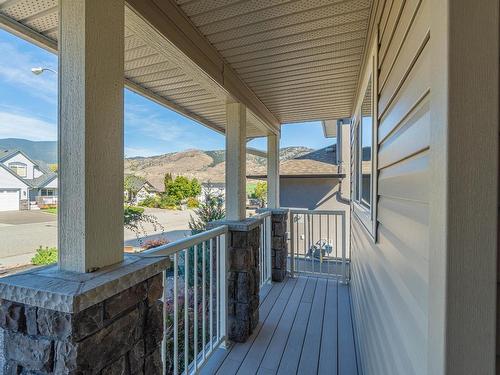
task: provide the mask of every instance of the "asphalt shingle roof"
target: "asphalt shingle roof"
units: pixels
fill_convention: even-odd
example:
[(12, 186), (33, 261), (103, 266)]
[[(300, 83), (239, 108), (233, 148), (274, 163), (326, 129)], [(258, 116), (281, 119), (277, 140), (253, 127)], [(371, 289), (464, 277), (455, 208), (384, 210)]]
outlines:
[[(298, 157), (280, 162), (280, 176), (298, 176), (325, 176), (338, 174), (338, 170), (336, 162), (336, 145), (325, 147), (326, 148), (319, 149)], [(263, 169), (247, 177), (254, 178), (262, 178), (266, 176), (266, 171)]]

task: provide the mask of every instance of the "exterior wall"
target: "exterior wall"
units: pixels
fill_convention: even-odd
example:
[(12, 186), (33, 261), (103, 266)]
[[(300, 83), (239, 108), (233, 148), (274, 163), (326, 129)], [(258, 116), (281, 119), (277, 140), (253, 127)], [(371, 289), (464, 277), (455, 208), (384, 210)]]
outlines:
[(355, 332), (363, 374), (399, 374), (414, 375), (427, 374), (429, 270), (429, 215), (430, 115), (429, 110), (431, 57), (429, 52), (430, 0), (377, 0), (374, 5), (371, 22), (371, 40), (378, 34), (378, 158), (378, 173), (377, 238), (376, 243), (354, 214), (351, 223), (352, 275), (352, 294)]
[(8, 167), (9, 164), (14, 162), (18, 162), (23, 163), (27, 165), (27, 179), (33, 179), (34, 177), (34, 164), (22, 154), (19, 153), (6, 160), (2, 163)]
[(2, 168), (0, 168), (0, 189), (21, 189), (20, 199), (27, 199), (28, 189), (27, 185), (11, 174)]
[(280, 178), (280, 206), (287, 207), (311, 209), (322, 209), (326, 210), (337, 209), (348, 209), (348, 204), (337, 200), (337, 193), (339, 190), (339, 180), (332, 178)]

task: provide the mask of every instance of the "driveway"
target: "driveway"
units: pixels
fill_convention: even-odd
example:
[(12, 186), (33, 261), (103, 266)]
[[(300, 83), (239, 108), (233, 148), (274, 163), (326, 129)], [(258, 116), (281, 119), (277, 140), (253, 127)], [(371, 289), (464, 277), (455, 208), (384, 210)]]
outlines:
[(15, 225), (20, 225), (38, 223), (55, 222), (57, 219), (57, 215), (38, 210), (32, 210), (28, 211), (0, 211), (0, 227)]
[[(23, 265), (29, 263), (38, 246), (57, 247), (57, 215), (39, 211), (12, 211), (10, 212), (0, 212), (0, 275), (2, 269)], [(163, 227), (155, 231), (151, 224), (145, 225), (146, 238), (139, 240), (134, 232), (124, 229), (124, 241), (125, 245), (139, 246), (146, 240), (161, 237), (166, 237), (171, 242), (189, 235), (188, 224), (192, 211), (175, 211), (146, 208), (145, 213), (155, 216)], [(138, 236), (143, 237), (144, 233)]]

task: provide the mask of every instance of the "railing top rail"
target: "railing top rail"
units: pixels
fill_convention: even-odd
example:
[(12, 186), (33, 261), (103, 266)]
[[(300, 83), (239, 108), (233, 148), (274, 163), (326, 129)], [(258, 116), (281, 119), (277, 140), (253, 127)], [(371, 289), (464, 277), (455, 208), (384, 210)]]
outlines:
[(203, 242), (211, 239), (220, 235), (227, 234), (228, 230), (228, 226), (224, 225), (208, 230), (202, 232), (183, 239), (178, 240), (174, 242), (159, 246), (141, 253), (140, 256), (147, 257), (163, 257), (172, 255), (182, 250), (186, 249)]
[(258, 213), (251, 217), (251, 218), (256, 219), (263, 219), (272, 215), (272, 212), (270, 211), (264, 211), (259, 213)]
[(320, 214), (329, 215), (345, 215), (345, 211), (343, 210), (316, 210), (302, 209), (298, 209), (290, 208), (290, 213), (293, 214)]

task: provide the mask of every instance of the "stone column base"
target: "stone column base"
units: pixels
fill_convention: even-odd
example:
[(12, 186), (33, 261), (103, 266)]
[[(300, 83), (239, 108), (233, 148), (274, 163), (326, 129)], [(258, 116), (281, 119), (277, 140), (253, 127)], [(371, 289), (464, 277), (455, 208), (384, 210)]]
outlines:
[(279, 282), (283, 281), (286, 278), (287, 270), (288, 246), (287, 237), (288, 211), (284, 210), (272, 210), (272, 248), (271, 252), (272, 260), (272, 281)]
[(97, 374), (101, 375), (124, 374), (162, 374), (161, 345), (163, 333), (163, 312), (161, 299), (163, 288), (161, 270), (167, 268), (169, 261), (146, 259), (129, 255), (122, 264), (90, 274), (82, 274), (59, 271), (54, 266), (10, 276), (0, 281), (0, 325), (4, 331), (4, 351), (5, 361), (3, 374)]

